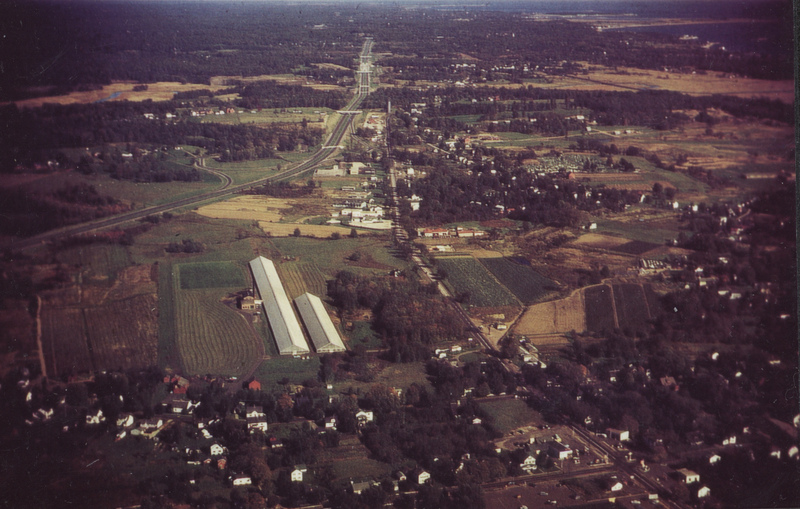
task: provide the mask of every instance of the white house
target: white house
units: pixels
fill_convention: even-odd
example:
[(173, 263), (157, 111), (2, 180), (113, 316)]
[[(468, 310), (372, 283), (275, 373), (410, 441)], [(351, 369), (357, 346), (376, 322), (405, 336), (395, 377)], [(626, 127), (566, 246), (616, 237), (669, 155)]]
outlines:
[(266, 417), (262, 416), (252, 417), (246, 417), (247, 429), (251, 432), (260, 431), (265, 433), (268, 429), (268, 425)]
[(721, 460), (721, 456), (718, 455), (718, 454), (714, 454), (710, 456), (708, 460), (709, 462), (709, 464), (713, 465), (717, 463)]
[(616, 482), (612, 484), (610, 488), (610, 491), (615, 492), (620, 491), (623, 489), (624, 485), (620, 482)]
[(296, 465), (291, 474), (291, 482), (303, 482), (303, 473), (307, 472), (307, 468), (305, 464)]
[(325, 424), (324, 425), (325, 429), (329, 429), (336, 430), (338, 422), (338, 420), (336, 416), (330, 416), (325, 418), (324, 422)]
[(703, 498), (710, 496), (710, 489), (706, 486), (704, 486), (699, 489), (697, 493), (697, 497), (698, 499)]
[(626, 441), (630, 440), (630, 433), (628, 430), (614, 429), (608, 429), (608, 434), (610, 438), (621, 441)]
[(244, 475), (239, 475), (231, 477), (232, 484), (235, 486), (242, 486), (251, 485), (252, 481), (251, 477)]
[(536, 470), (537, 466), (536, 461), (536, 457), (530, 453), (523, 461), (520, 466), (525, 472), (529, 472), (533, 470)]
[(359, 426), (363, 426), (370, 422), (373, 422), (374, 418), (374, 413), (371, 411), (358, 410), (360, 411), (355, 414), (355, 416)]
[(429, 481), (431, 477), (430, 473), (424, 470), (422, 470), (418, 472), (417, 477), (417, 483), (419, 484), (423, 484)]
[(686, 468), (682, 468), (677, 471), (682, 481), (686, 484), (691, 484), (696, 482), (700, 482), (700, 476), (695, 472)]
[(210, 446), (210, 454), (213, 456), (218, 456), (223, 454), (224, 453), (224, 449), (220, 444), (216, 443)]

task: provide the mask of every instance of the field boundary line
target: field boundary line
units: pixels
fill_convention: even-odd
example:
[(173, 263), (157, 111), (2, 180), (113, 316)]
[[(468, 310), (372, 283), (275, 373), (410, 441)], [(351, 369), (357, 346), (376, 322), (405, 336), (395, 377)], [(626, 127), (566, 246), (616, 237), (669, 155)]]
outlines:
[(610, 290), (611, 304), (613, 312), (614, 322), (615, 328), (619, 329), (619, 324), (618, 311), (616, 306), (614, 288), (614, 284), (608, 284), (604, 286), (607, 286)]

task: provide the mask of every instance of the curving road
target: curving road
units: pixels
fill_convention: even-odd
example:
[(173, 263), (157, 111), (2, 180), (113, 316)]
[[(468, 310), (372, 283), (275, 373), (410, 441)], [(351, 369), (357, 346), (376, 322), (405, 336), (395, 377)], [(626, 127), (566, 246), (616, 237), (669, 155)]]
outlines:
[[(267, 183), (290, 180), (311, 172), (335, 152), (350, 127), (356, 111), (369, 93), (370, 73), (360, 72), (359, 85), (353, 98), (343, 110), (351, 113), (342, 113), (332, 132), (321, 146), (309, 159), (295, 166), (270, 176), (247, 183), (233, 186), (231, 178), (221, 172), (213, 172), (222, 178), (223, 186), (217, 190), (151, 207), (136, 210), (99, 220), (72, 226), (48, 232), (32, 237), (14, 241), (0, 248), (19, 251), (42, 245), (55, 240), (98, 230), (110, 228), (154, 214), (160, 213), (232, 195), (249, 188)], [(360, 56), (362, 61), (369, 56), (373, 43), (373, 39), (369, 38), (364, 42)]]

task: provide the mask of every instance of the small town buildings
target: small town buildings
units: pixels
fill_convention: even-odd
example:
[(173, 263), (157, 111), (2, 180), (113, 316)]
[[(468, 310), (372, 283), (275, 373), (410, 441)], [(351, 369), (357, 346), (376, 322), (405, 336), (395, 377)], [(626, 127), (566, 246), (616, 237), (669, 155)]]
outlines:
[(622, 490), (624, 486), (622, 482), (613, 482), (612, 483), (609, 489), (613, 492), (617, 492)]
[(712, 454), (708, 459), (709, 464), (713, 465), (719, 463), (720, 459), (721, 461), (721, 456), (717, 454)]
[(570, 459), (573, 455), (573, 450), (568, 446), (570, 445), (555, 441), (553, 441), (548, 443), (549, 452), (552, 457), (559, 460)]
[(374, 418), (374, 412), (370, 411), (359, 410), (355, 416), (359, 427), (363, 427), (368, 423), (373, 422)]
[(697, 499), (705, 498), (709, 496), (710, 496), (710, 492), (711, 490), (707, 486), (703, 486), (698, 490), (697, 495)]
[(247, 417), (246, 420), (247, 428), (249, 432), (261, 431), (262, 433), (266, 433), (268, 429), (268, 424), (267, 420), (265, 416), (259, 416), (255, 417)]
[(337, 430), (338, 420), (336, 416), (329, 416), (324, 419), (324, 425), (325, 429), (328, 429)]
[(210, 452), (211, 456), (220, 456), (224, 453), (224, 449), (220, 444), (216, 443), (215, 443), (210, 446)]
[(607, 430), (610, 438), (615, 440), (622, 441), (626, 441), (630, 440), (630, 432), (627, 430), (615, 429), (611, 428)]
[(247, 384), (247, 389), (252, 390), (256, 390), (261, 391), (262, 387), (261, 383), (257, 380), (253, 380)]
[(263, 411), (263, 407), (255, 405), (249, 405), (245, 407), (245, 417), (261, 417), (265, 415)]
[(372, 483), (367, 481), (363, 481), (365, 482), (351, 482), (352, 487), (355, 494), (360, 494), (364, 491), (368, 489), (372, 486)]

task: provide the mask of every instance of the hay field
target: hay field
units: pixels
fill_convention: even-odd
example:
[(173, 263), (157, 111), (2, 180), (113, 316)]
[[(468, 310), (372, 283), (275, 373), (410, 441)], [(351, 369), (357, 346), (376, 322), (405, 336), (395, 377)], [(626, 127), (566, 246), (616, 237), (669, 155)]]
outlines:
[(254, 196), (246, 195), (236, 197), (232, 199), (203, 206), (197, 209), (196, 213), (206, 217), (217, 219), (229, 219), (250, 220), (267, 222), (280, 221), (283, 217), (283, 213), (293, 207), (286, 200), (261, 196)]
[(580, 332), (586, 330), (586, 323), (583, 291), (576, 291), (567, 298), (533, 305), (527, 309), (519, 320), (514, 330), (515, 333), (530, 336), (541, 336), (562, 334), (574, 330)]
[(612, 236), (595, 233), (589, 233), (581, 236), (569, 244), (575, 246), (583, 246), (591, 248), (604, 249), (613, 249), (629, 242), (629, 239), (616, 236)]

